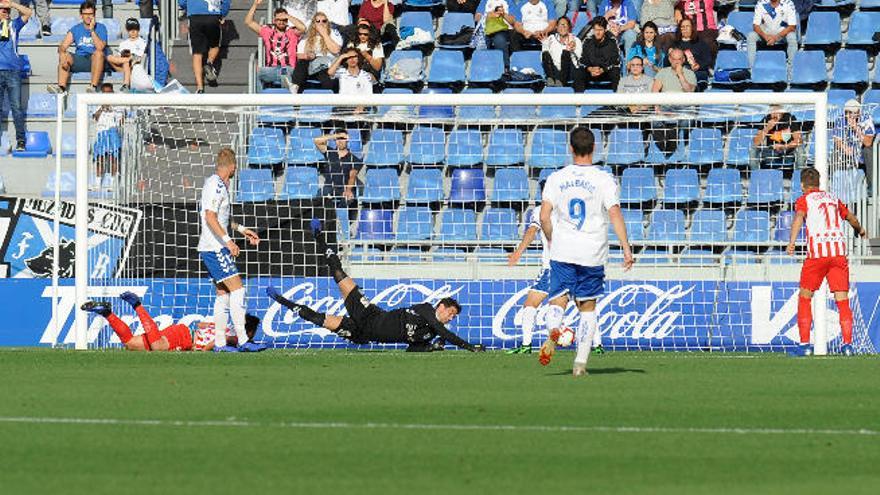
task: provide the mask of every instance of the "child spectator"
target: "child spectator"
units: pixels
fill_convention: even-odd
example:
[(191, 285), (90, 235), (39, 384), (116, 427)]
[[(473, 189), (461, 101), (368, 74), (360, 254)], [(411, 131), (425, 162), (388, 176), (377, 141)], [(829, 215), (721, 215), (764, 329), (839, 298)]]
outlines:
[(142, 62), (146, 54), (147, 42), (139, 35), (140, 25), (138, 19), (132, 18), (126, 19), (125, 28), (128, 33), (129, 37), (119, 43), (119, 53), (114, 55), (108, 55), (107, 61), (114, 71), (123, 73), (123, 84), (121, 87), (121, 92), (128, 92), (131, 85), (131, 75), (133, 66)]

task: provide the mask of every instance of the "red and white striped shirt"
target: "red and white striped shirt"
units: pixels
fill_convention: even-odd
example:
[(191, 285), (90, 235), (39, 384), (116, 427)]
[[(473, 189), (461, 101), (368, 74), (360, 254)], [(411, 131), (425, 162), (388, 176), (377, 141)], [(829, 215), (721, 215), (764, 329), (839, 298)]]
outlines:
[(843, 229), (844, 221), (849, 212), (845, 204), (834, 195), (830, 193), (816, 189), (809, 189), (795, 202), (795, 211), (804, 213), (806, 219), (805, 223), (808, 249), (807, 258), (821, 258), (839, 256), (844, 256), (848, 255), (846, 236)]

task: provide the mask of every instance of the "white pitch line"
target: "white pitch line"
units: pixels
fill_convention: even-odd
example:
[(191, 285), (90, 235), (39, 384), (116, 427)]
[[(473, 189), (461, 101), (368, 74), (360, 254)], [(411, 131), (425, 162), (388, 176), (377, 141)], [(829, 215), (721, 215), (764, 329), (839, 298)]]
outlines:
[(584, 433), (589, 432), (679, 434), (763, 435), (816, 435), (839, 436), (880, 436), (880, 430), (863, 429), (754, 428), (700, 427), (600, 426), (508, 425), (454, 424), (391, 423), (309, 422), (270, 422), (266, 423), (235, 419), (223, 420), (178, 420), (144, 419), (42, 417), (8, 417), (0, 416), (0, 423), (17, 424), (86, 425), (113, 426), (161, 426), (184, 427), (222, 427), (296, 429), (340, 429), (363, 430), (395, 429), (399, 430), (458, 431), (497, 431), (561, 433), (574, 432)]

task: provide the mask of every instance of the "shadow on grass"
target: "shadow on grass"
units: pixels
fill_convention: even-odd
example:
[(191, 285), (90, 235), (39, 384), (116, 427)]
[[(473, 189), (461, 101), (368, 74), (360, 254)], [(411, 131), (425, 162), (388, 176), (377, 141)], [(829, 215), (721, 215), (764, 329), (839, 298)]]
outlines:
[[(627, 373), (633, 373), (644, 374), (647, 372), (643, 369), (637, 369), (617, 367), (612, 367), (608, 368), (588, 368), (588, 374), (593, 375)], [(570, 376), (572, 373), (572, 368), (567, 370), (553, 373), (549, 373), (548, 376)]]

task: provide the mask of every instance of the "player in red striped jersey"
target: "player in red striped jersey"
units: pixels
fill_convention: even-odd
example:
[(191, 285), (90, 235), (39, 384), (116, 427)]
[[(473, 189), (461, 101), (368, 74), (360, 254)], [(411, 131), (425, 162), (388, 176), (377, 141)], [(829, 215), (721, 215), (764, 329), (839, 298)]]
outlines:
[(795, 203), (796, 214), (792, 224), (787, 253), (794, 256), (796, 240), (802, 226), (806, 223), (807, 245), (807, 257), (802, 266), (797, 316), (800, 339), (799, 355), (807, 355), (813, 353), (809, 343), (812, 320), (812, 295), (818, 289), (827, 277), (829, 289), (833, 292), (840, 316), (840, 324), (844, 345), (842, 351), (848, 355), (852, 354), (853, 315), (849, 303), (849, 273), (847, 255), (847, 234), (843, 231), (842, 220), (846, 221), (862, 237), (866, 237), (866, 232), (857, 219), (837, 197), (830, 193), (819, 189), (820, 175), (816, 169), (803, 169), (801, 183), (804, 193)]

